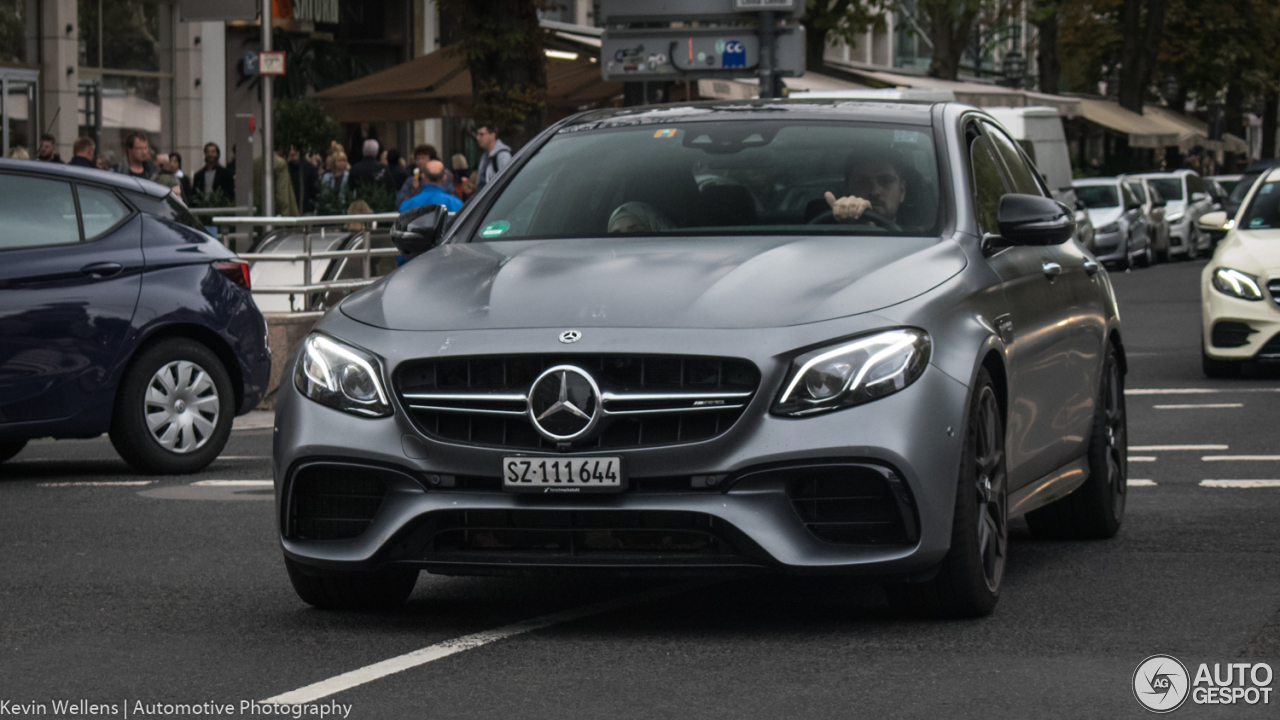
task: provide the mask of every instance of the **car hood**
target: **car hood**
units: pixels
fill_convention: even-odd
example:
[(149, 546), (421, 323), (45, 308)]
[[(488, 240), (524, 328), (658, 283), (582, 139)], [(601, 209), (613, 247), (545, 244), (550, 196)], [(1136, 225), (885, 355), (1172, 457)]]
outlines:
[(1094, 208), (1088, 209), (1088, 214), (1093, 225), (1098, 228), (1118, 220), (1123, 214), (1123, 209), (1118, 207), (1109, 207), (1105, 208)]
[(1214, 265), (1234, 268), (1246, 272), (1266, 277), (1280, 274), (1280, 230), (1238, 230), (1233, 233), (1232, 239), (1224, 242), (1219, 253), (1215, 257)]
[(438, 247), (400, 268), (380, 282), (342, 302), (340, 311), (359, 322), (390, 329), (432, 331), (500, 328), (633, 327), (736, 328), (776, 327), (819, 321), (877, 310), (910, 299), (939, 285), (965, 268), (964, 251), (952, 240), (833, 236), (829, 237), (743, 237), (518, 241), (451, 244)]

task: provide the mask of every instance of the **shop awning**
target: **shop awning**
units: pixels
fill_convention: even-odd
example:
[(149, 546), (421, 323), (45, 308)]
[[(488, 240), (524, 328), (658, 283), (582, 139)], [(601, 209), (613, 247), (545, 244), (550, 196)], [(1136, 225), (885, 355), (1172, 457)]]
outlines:
[(1149, 117), (1165, 124), (1178, 134), (1178, 144), (1180, 151), (1185, 152), (1199, 145), (1211, 151), (1226, 151), (1236, 153), (1249, 153), (1248, 143), (1235, 135), (1225, 134), (1221, 140), (1209, 140), (1208, 135), (1208, 128), (1206, 123), (1194, 117), (1180, 114), (1168, 108), (1156, 105), (1146, 105), (1144, 109), (1144, 117)]
[[(315, 95), (338, 120), (346, 122), (374, 122), (405, 121), (467, 114), (472, 101), (472, 86), (470, 73), (464, 59), (450, 48), (442, 49), (388, 69), (320, 92)], [(570, 112), (611, 98), (623, 92), (622, 84), (603, 81), (598, 63), (585, 56), (575, 60), (547, 57), (547, 105), (553, 109)]]
[(1034, 92), (978, 82), (958, 80), (954, 81), (937, 78), (867, 69), (836, 62), (842, 70), (865, 82), (872, 88), (908, 88), (947, 91), (951, 92), (956, 101), (970, 104), (979, 107), (1021, 107), (1046, 106), (1056, 108), (1063, 117), (1075, 117), (1081, 114), (1080, 101), (1076, 98)]
[(1161, 148), (1179, 144), (1180, 133), (1178, 128), (1162, 120), (1133, 112), (1122, 107), (1114, 101), (1089, 98), (1079, 98), (1084, 119), (1128, 136), (1130, 147)]

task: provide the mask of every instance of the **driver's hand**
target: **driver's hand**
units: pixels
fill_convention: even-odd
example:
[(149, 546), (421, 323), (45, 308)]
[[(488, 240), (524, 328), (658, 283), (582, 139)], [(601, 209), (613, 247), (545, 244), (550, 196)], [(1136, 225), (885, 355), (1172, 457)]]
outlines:
[(837, 199), (832, 192), (828, 191), (824, 196), (832, 211), (835, 220), (840, 223), (851, 222), (860, 218), (865, 211), (871, 207), (870, 201), (854, 196), (845, 197)]

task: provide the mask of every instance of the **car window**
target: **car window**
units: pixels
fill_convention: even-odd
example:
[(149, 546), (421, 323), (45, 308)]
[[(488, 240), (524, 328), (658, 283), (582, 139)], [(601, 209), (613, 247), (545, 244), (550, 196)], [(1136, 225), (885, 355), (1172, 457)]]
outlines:
[(1160, 192), (1161, 196), (1167, 200), (1176, 201), (1181, 201), (1184, 197), (1182, 182), (1178, 177), (1158, 177), (1148, 179), (1148, 182)]
[(1230, 202), (1241, 203), (1252, 187), (1254, 183), (1261, 175), (1261, 173), (1252, 173), (1250, 174), (1244, 174), (1233, 189), (1229, 198)]
[(1189, 193), (1206, 192), (1203, 181), (1200, 177), (1194, 174), (1188, 174), (1186, 178), (1188, 190)]
[(1131, 193), (1137, 198), (1140, 203), (1146, 203), (1147, 198), (1144, 186), (1140, 183), (1127, 183), (1127, 186)]
[[(515, 173), (483, 216), (472, 241), (605, 237), (611, 235), (759, 235), (796, 234), (935, 235), (940, 215), (937, 162), (932, 133), (919, 127), (831, 121), (745, 120), (595, 128), (568, 128), (551, 138)], [(870, 212), (854, 221), (838, 223), (825, 196), (829, 191), (834, 198), (859, 197), (871, 202)]]
[(1008, 192), (1000, 169), (986, 136), (976, 136), (970, 146), (970, 163), (974, 186), (975, 211), (980, 228), (985, 233), (998, 233), (998, 211), (1001, 197)]
[(188, 209), (170, 194), (162, 198), (158, 198), (138, 193), (131, 193), (130, 198), (143, 211), (164, 220), (168, 220), (198, 230), (202, 233), (206, 232), (204, 226), (192, 216)]
[(1241, 229), (1255, 230), (1280, 228), (1280, 182), (1269, 181), (1262, 184), (1251, 200), (1244, 214), (1240, 225)]
[(93, 186), (77, 185), (77, 191), (85, 240), (93, 240), (111, 229), (130, 214), (130, 209), (111, 191)]
[(1077, 197), (1088, 209), (1120, 207), (1120, 197), (1115, 186), (1109, 185), (1083, 185), (1074, 187)]
[(1026, 162), (1017, 151), (1016, 146), (1005, 134), (989, 123), (983, 123), (984, 132), (990, 139), (994, 147), (1003, 161), (1008, 173), (1008, 178), (1012, 187), (1012, 192), (1033, 195), (1042, 195), (1040, 187), (1035, 178), (1035, 172)]
[(3, 218), (4, 228), (0, 235), (0, 250), (7, 249), (77, 243), (81, 238), (75, 203), (70, 183), (50, 179), (0, 174), (0, 218)]
[(1123, 197), (1125, 207), (1128, 208), (1139, 203), (1136, 198), (1135, 198), (1127, 184), (1122, 183), (1120, 186)]

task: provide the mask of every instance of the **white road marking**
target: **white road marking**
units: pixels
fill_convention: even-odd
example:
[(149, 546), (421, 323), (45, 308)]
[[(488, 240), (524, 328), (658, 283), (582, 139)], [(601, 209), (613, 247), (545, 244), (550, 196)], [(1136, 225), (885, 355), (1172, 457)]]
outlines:
[(706, 580), (664, 587), (534, 618), (448, 640), (393, 658), (386, 660), (292, 691), (266, 699), (262, 703), (289, 704), (305, 704), (418, 666), (510, 637), (589, 616), (613, 611), (629, 606), (670, 596), (709, 584)]
[(1129, 479), (1126, 483), (1127, 487), (1149, 487), (1158, 485), (1155, 481), (1148, 479)]
[(1125, 395), (1166, 395), (1189, 394), (1212, 394), (1235, 393), (1280, 393), (1280, 388), (1192, 388), (1190, 389), (1125, 389)]
[(1196, 451), (1225, 450), (1229, 449), (1229, 445), (1149, 445), (1147, 446), (1129, 446), (1128, 450), (1133, 451), (1143, 451), (1147, 452), (1156, 451)]
[(274, 485), (273, 480), (230, 480), (214, 479), (194, 482), (191, 486), (210, 487), (270, 487)]
[(1154, 456), (1129, 456), (1127, 461), (1134, 462), (1154, 462), (1157, 458)]
[(215, 459), (222, 460), (250, 460), (271, 459), (271, 456), (246, 456), (222, 455)]
[(116, 487), (149, 485), (156, 481), (147, 480), (145, 481), (82, 481), (60, 482), (52, 482), (38, 483), (37, 487)]
[(1238, 408), (1243, 407), (1243, 403), (1210, 403), (1208, 404), (1183, 404), (1155, 405), (1154, 409), (1210, 409), (1233, 408)]
[(1202, 456), (1201, 460), (1206, 462), (1219, 461), (1280, 461), (1280, 455), (1211, 455), (1209, 456)]
[(1246, 479), (1212, 480), (1207, 479), (1202, 481), (1198, 484), (1203, 487), (1226, 488), (1280, 488), (1280, 480), (1272, 479)]

